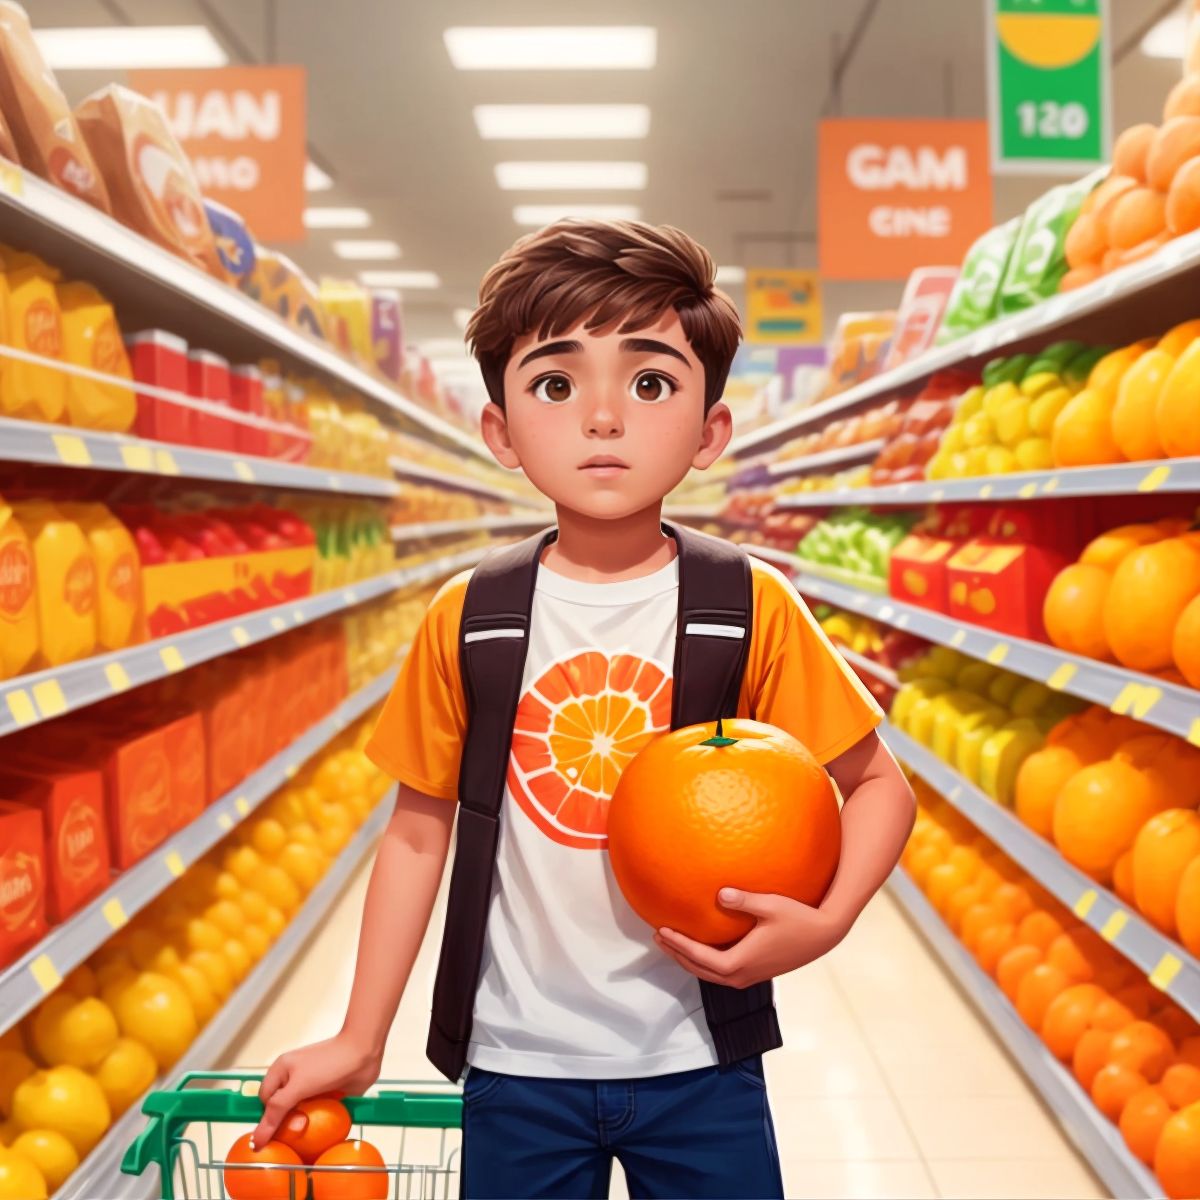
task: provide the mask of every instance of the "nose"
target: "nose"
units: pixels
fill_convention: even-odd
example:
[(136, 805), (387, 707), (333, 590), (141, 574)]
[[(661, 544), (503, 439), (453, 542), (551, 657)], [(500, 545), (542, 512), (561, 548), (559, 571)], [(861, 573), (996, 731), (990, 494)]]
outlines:
[(620, 436), (623, 432), (623, 423), (619, 396), (610, 394), (606, 391), (586, 407), (584, 415), (584, 432), (588, 437), (609, 438)]

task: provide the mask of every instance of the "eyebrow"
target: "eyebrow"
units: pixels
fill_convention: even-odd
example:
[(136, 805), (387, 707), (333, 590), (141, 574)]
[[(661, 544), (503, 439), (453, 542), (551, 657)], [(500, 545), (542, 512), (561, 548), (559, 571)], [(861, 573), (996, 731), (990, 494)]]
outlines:
[(540, 358), (565, 354), (580, 353), (584, 350), (581, 342), (573, 340), (561, 340), (548, 343), (533, 350), (522, 358), (518, 365), (518, 369), (522, 368), (529, 363)]
[(692, 365), (683, 353), (666, 343), (654, 339), (640, 338), (624, 339), (619, 346), (622, 351), (632, 352), (664, 354), (676, 358), (691, 370)]

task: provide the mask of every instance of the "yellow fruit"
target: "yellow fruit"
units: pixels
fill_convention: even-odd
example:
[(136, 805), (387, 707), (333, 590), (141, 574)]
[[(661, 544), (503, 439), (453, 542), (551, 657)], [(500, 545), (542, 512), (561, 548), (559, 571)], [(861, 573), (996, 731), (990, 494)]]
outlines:
[(1029, 412), (1029, 425), (1034, 434), (1048, 438), (1053, 428), (1056, 418), (1072, 397), (1072, 393), (1065, 387), (1059, 387), (1038, 396), (1031, 404)]
[(8, 1147), (18, 1137), (23, 1130), (21, 1126), (13, 1119), (8, 1119), (0, 1123), (0, 1146)]
[(230, 968), (231, 975), (235, 983), (239, 983), (245, 978), (253, 964), (253, 960), (249, 952), (242, 942), (234, 938), (228, 938), (223, 947), (222, 953)]
[(1005, 403), (1000, 409), (994, 419), (998, 438), (1005, 447), (1014, 447), (1031, 434), (1030, 413), (1031, 403), (1028, 397), (1019, 394)]
[(216, 1012), (219, 1007), (219, 1002), (207, 975), (193, 963), (181, 960), (173, 969), (162, 972), (180, 984), (187, 993), (199, 1026), (204, 1026)]
[(128, 945), (129, 956), (137, 970), (148, 970), (161, 950), (166, 946), (166, 939), (161, 935), (144, 928), (130, 930)]
[(48, 997), (34, 1014), (33, 1033), (34, 1049), (48, 1066), (68, 1065), (86, 1069), (93, 1067), (107, 1055), (118, 1037), (117, 1022), (112, 1010), (101, 999), (90, 997), (84, 999), (59, 991)]
[(39, 1129), (25, 1132), (16, 1139), (10, 1149), (29, 1160), (40, 1172), (48, 1189), (56, 1192), (79, 1165), (79, 1156), (71, 1142), (59, 1132), (53, 1130)]
[(311, 789), (300, 790), (292, 787), (277, 794), (264, 808), (264, 814), (277, 821), (286, 828), (307, 819), (307, 815), (304, 794)]
[(128, 959), (113, 959), (102, 967), (98, 967), (96, 971), (97, 982), (101, 997), (105, 999), (105, 1003), (110, 1003), (106, 994), (112, 989), (136, 977), (137, 971)]
[(96, 1080), (104, 1093), (115, 1119), (131, 1107), (150, 1089), (158, 1075), (158, 1067), (150, 1050), (135, 1038), (122, 1037), (94, 1072)]
[(201, 860), (191, 866), (180, 881), (180, 894), (185, 903), (192, 907), (202, 907), (211, 900), (216, 882), (221, 870), (212, 862)]
[(202, 972), (218, 1002), (223, 1002), (233, 990), (233, 981), (229, 966), (222, 955), (214, 951), (205, 950), (191, 952), (184, 961), (185, 966), (191, 965)]
[(48, 1129), (61, 1133), (69, 1140), (81, 1157), (89, 1153), (111, 1125), (111, 1113), (106, 1097), (98, 1082), (86, 1072), (72, 1066), (58, 1066), (36, 1073), (19, 1085), (14, 1096), (14, 1118), (25, 1130)]
[(320, 847), (329, 858), (334, 858), (344, 849), (353, 835), (353, 828), (349, 825), (343, 826), (331, 826), (320, 829), (318, 834)]
[(67, 991), (81, 998), (98, 995), (98, 984), (95, 972), (87, 963), (82, 963), (67, 975), (62, 984), (62, 990)]
[(1014, 717), (1033, 717), (1054, 697), (1054, 692), (1045, 686), (1035, 681), (1027, 681), (1017, 688), (1012, 697), (1010, 704), (1010, 709)]
[(321, 851), (310, 845), (292, 842), (288, 844), (279, 856), (279, 864), (304, 892), (310, 891), (322, 877), (327, 867), (327, 861)]
[(168, 977), (148, 972), (142, 974), (133, 984), (121, 992), (114, 1007), (118, 1023), (123, 1034), (141, 1041), (150, 1051), (161, 1068), (167, 1068), (177, 1061), (195, 1038), (198, 1028), (195, 1014), (183, 985)]
[(276, 906), (269, 904), (266, 912), (259, 923), (272, 941), (276, 940), (286, 928), (288, 923), (286, 914)]
[(319, 845), (317, 830), (313, 825), (307, 822), (302, 822), (292, 827), (287, 834), (287, 842), (307, 845), (315, 848)]
[(1018, 470), (1023, 471), (1049, 470), (1053, 465), (1053, 454), (1050, 440), (1045, 437), (1032, 437), (1019, 442), (1014, 452)]
[(224, 899), (215, 902), (204, 911), (204, 919), (220, 930), (227, 937), (238, 937), (245, 923), (245, 914), (240, 906), (234, 900)]
[(960, 732), (956, 742), (954, 762), (960, 774), (975, 783), (980, 783), (982, 753), (986, 744), (1002, 725), (1007, 714), (1002, 714), (999, 718), (975, 723)]
[(48, 1193), (48, 1185), (46, 1180), (33, 1162), (25, 1155), (9, 1149), (0, 1149), (0, 1200), (46, 1200)]
[(214, 894), (218, 900), (237, 900), (243, 891), (243, 887), (238, 878), (228, 871), (221, 871), (217, 878), (214, 887)]
[(271, 904), (280, 909), (287, 915), (293, 914), (299, 907), (302, 897), (300, 891), (290, 875), (279, 864), (266, 864), (260, 868), (250, 884), (251, 888), (259, 893)]
[(966, 454), (967, 466), (966, 473), (968, 477), (975, 477), (980, 475), (987, 474), (987, 470), (989, 446), (982, 446), (969, 449)]
[(1022, 761), (1043, 746), (1043, 734), (1032, 722), (1026, 719), (1013, 721), (996, 732), (983, 745), (980, 758), (979, 783), (983, 790), (1004, 806), (1011, 808), (1017, 775)]
[(985, 452), (984, 474), (1000, 474), (1011, 473), (1017, 470), (1017, 460), (1012, 450), (1005, 446), (989, 446)]
[(22, 1050), (4, 1049), (0, 1051), (0, 1115), (7, 1116), (11, 1115), (13, 1094), (17, 1086), (37, 1070), (36, 1064)]
[(287, 841), (288, 831), (279, 820), (268, 816), (255, 821), (250, 829), (250, 843), (257, 852), (267, 858), (272, 858), (282, 850)]
[(939, 443), (939, 452), (947, 454), (966, 449), (962, 426), (957, 423), (945, 429)]
[(220, 951), (226, 937), (221, 929), (203, 917), (193, 917), (187, 922), (182, 931), (182, 941), (185, 953), (200, 950)]
[(269, 906), (267, 902), (260, 894), (249, 889), (245, 889), (236, 897), (236, 902), (246, 921), (261, 924)]
[(955, 412), (954, 419), (954, 424), (961, 424), (971, 417), (982, 411), (987, 388), (976, 385), (967, 390), (961, 398)]
[(241, 936), (241, 943), (248, 953), (253, 963), (259, 962), (270, 948), (271, 940), (265, 930), (259, 925), (248, 923), (243, 930)]
[(993, 421), (986, 413), (979, 413), (965, 421), (963, 428), (963, 434), (965, 445), (970, 449), (985, 447), (995, 442), (995, 429)]
[(250, 846), (241, 846), (228, 851), (224, 859), (224, 866), (244, 886), (252, 886), (265, 865), (260, 855)]

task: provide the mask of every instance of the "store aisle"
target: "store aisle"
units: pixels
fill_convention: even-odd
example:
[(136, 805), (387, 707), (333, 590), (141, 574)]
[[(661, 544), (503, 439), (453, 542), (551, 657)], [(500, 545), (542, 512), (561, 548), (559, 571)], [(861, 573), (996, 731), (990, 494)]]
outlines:
[[(766, 1059), (788, 1197), (933, 1197), (1089, 1200), (1106, 1194), (1011, 1061), (885, 893), (872, 904), (846, 942), (825, 961), (783, 981), (777, 989), (787, 1045)], [(249, 1032), (219, 1067), (264, 1066), (281, 1050), (330, 1035), (341, 1019), (352, 979), (354, 950), (370, 861), (349, 886), (273, 1001), (254, 1017)], [(433, 1074), (423, 1051), (443, 897), (387, 1048), (385, 1077), (429, 1080)], [(626, 1195), (619, 1171), (614, 1176), (613, 1196)]]

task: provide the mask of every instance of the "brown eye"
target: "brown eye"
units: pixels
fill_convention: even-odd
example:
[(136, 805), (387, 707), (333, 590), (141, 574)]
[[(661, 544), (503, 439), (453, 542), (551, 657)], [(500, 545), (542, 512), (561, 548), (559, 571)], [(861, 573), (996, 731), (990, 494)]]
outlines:
[(560, 403), (569, 399), (572, 393), (572, 386), (570, 381), (567, 377), (560, 375), (550, 375), (542, 378), (535, 383), (533, 391), (537, 398), (550, 403)]
[(636, 399), (648, 402), (658, 401), (666, 398), (674, 392), (674, 386), (666, 377), (654, 372), (640, 374), (635, 381), (632, 394)]

